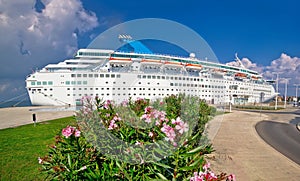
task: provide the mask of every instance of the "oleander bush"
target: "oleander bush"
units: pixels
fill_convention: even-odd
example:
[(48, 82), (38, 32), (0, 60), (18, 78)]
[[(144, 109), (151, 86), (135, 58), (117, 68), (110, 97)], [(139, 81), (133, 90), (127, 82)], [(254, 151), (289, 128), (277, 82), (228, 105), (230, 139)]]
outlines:
[(204, 155), (213, 152), (212, 145), (205, 140), (202, 135), (205, 129), (205, 125), (216, 112), (216, 110), (209, 106), (203, 101), (196, 97), (181, 95), (172, 95), (161, 100), (151, 101), (144, 99), (130, 100), (117, 104), (111, 101), (103, 101), (97, 98), (95, 99), (88, 97), (83, 97), (83, 106), (77, 115), (78, 127), (69, 126), (63, 129), (61, 134), (56, 136), (55, 144), (49, 148), (49, 153), (44, 157), (39, 157), (38, 160), (42, 167), (42, 171), (47, 173), (47, 179), (52, 180), (191, 180), (195, 181), (206, 180), (235, 180), (234, 175), (227, 175), (223, 173), (216, 175), (210, 170), (209, 165), (204, 159)]

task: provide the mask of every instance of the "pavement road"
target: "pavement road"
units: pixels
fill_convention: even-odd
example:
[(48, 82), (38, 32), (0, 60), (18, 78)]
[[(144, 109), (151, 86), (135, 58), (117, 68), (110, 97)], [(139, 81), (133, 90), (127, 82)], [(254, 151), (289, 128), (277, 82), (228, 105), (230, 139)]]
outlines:
[(270, 145), (278, 151), (300, 165), (300, 132), (296, 127), (295, 125), (289, 123), (285, 123), (273, 121), (261, 121), (256, 124), (255, 128), (261, 138)]
[[(300, 121), (300, 109), (291, 108), (291, 109), (280, 110), (276, 111), (262, 111), (262, 113), (269, 116), (269, 120), (266, 120), (259, 122), (254, 126), (258, 134), (264, 141), (270, 145), (275, 149), (287, 157), (295, 162), (300, 165), (300, 132), (296, 126)], [(260, 112), (254, 110), (251, 112)]]
[[(299, 109), (293, 108), (289, 109), (274, 111), (262, 111), (261, 115), (259, 111), (251, 111), (233, 110), (233, 113), (222, 115), (224, 119), (220, 121), (214, 119), (209, 122), (208, 131), (209, 135), (212, 134), (211, 138), (215, 151), (212, 155), (209, 155), (207, 159), (211, 164), (214, 172), (218, 173), (223, 172), (228, 173), (235, 173), (237, 180), (248, 181), (280, 181), (284, 180), (295, 181), (300, 181), (300, 165), (281, 153), (261, 138), (256, 129), (256, 126), (263, 130), (258, 132), (266, 133), (271, 132), (271, 134), (266, 137), (272, 138), (276, 141), (280, 140), (279, 142), (287, 145), (280, 146), (289, 150), (296, 150), (289, 147), (293, 144), (280, 139), (287, 135), (289, 141), (294, 142), (290, 137), (300, 136), (299, 133), (295, 132), (296, 127), (296, 123), (300, 121), (300, 114)], [(219, 129), (214, 130), (215, 127), (219, 127)], [(264, 123), (269, 121), (271, 123)], [(292, 133), (290, 129), (294, 130)], [(295, 151), (293, 153), (295, 156)]]

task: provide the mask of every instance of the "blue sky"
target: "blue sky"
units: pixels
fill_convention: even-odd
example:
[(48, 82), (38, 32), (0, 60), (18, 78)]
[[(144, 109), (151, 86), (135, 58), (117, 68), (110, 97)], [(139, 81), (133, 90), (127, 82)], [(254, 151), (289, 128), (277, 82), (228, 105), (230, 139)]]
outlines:
[[(222, 62), (232, 60), (236, 51), (242, 56), (248, 57), (252, 60), (264, 65), (268, 65), (273, 60), (279, 57), (282, 52), (292, 56), (299, 56), (300, 38), (300, 16), (298, 10), (300, 6), (300, 2), (295, 0), (279, 1), (261, 1), (257, 0), (247, 1), (233, 0), (221, 1), (213, 0), (207, 1), (199, 0), (173, 1), (169, 0), (135, 1), (128, 1), (125, 3), (114, 0), (110, 1), (100, 1), (97, 3), (89, 1), (83, 1), (84, 5), (89, 9), (97, 13), (98, 17), (110, 22), (104, 25), (108, 27), (121, 22), (139, 18), (164, 18), (179, 22), (189, 27), (199, 33), (209, 44)], [(100, 27), (94, 31), (102, 32), (104, 27)]]
[[(141, 18), (163, 18), (178, 22), (192, 29), (205, 39), (215, 53), (221, 63), (234, 61), (234, 55), (237, 51), (239, 56), (247, 67), (261, 72), (268, 79), (276, 77), (271, 72), (283, 72), (279, 77), (291, 77), (289, 88), (289, 95), (295, 95), (295, 89), (292, 85), (300, 82), (300, 16), (299, 12), (300, 2), (296, 0), (277, 1), (263, 0), (253, 0), (249, 1), (231, 0), (222, 1), (218, 0), (191, 0), (179, 1), (163, 0), (139, 1), (133, 0), (127, 1), (105, 0), (100, 1), (82, 0), (32, 0), (28, 1), (20, 0), (0, 0), (0, 60), (2, 64), (0, 68), (0, 101), (24, 93), (24, 81), (27, 75), (37, 68), (41, 68), (50, 63), (56, 63), (72, 56), (77, 48), (85, 48), (92, 40), (96, 36), (112, 26), (131, 20)], [(279, 92), (283, 93), (283, 81), (281, 81)]]

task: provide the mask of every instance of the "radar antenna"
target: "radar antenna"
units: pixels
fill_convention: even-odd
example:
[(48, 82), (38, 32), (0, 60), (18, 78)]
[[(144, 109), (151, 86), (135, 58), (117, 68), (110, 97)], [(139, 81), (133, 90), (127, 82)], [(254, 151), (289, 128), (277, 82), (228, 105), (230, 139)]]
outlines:
[(130, 41), (133, 39), (130, 35), (123, 34), (119, 34), (118, 39), (119, 37), (119, 39), (122, 43)]
[(240, 67), (245, 68), (245, 67), (242, 62), (239, 58), (237, 53), (235, 53), (235, 55), (236, 59), (235, 59), (237, 63), (238, 63)]

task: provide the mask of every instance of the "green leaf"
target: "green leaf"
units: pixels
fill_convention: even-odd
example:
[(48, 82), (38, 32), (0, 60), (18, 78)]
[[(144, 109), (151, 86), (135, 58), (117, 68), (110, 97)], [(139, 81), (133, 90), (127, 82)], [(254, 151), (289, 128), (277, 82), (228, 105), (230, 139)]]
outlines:
[(67, 156), (68, 158), (68, 162), (70, 169), (72, 167), (70, 154), (68, 152)]
[(173, 168), (169, 166), (162, 163), (156, 162), (150, 162), (156, 165), (160, 166), (166, 169), (170, 169)]
[(190, 141), (192, 141), (198, 137), (200, 133), (199, 131), (197, 134), (192, 137)]
[(202, 149), (203, 149), (203, 146), (202, 145), (198, 147), (192, 150), (191, 150), (188, 152), (186, 153), (190, 154), (198, 152)]
[(198, 166), (200, 162), (202, 162), (204, 158), (202, 156), (200, 159), (194, 160), (196, 161), (189, 166), (193, 167), (197, 167)]
[(159, 177), (160, 179), (165, 180), (169, 180), (165, 177), (160, 173), (156, 173)]

